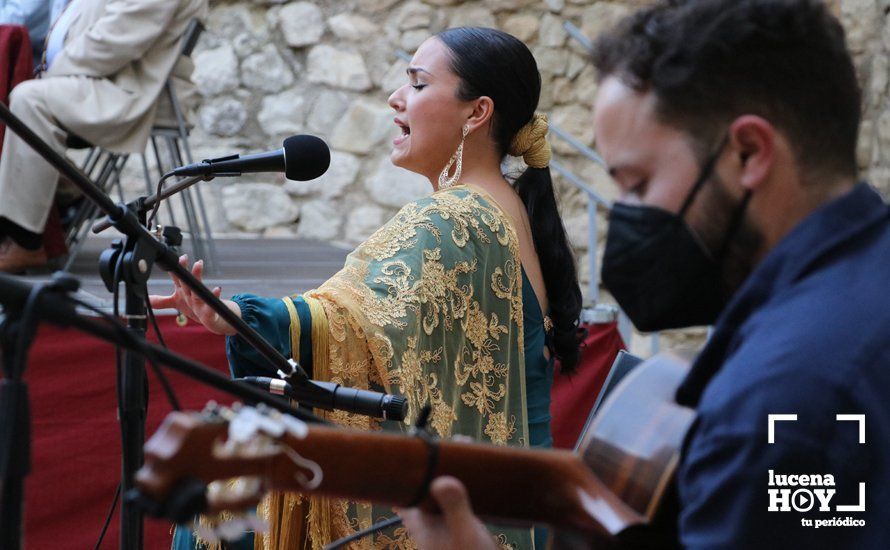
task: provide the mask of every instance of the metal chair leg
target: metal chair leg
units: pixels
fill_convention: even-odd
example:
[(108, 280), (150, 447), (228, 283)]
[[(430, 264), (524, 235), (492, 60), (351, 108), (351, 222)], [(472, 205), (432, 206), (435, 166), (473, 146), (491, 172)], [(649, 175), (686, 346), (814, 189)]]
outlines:
[[(119, 180), (121, 171), (127, 160), (127, 156), (94, 149), (87, 157), (91, 168), (88, 174), (100, 189), (106, 192), (116, 183), (122, 198), (122, 191)], [(63, 268), (66, 272), (70, 269), (82, 248), (91, 228), (91, 222), (98, 210), (94, 204), (88, 201), (81, 205), (77, 212), (66, 237), (66, 245), (68, 249), (68, 254)], [(92, 174), (98, 168), (98, 177), (92, 178)]]

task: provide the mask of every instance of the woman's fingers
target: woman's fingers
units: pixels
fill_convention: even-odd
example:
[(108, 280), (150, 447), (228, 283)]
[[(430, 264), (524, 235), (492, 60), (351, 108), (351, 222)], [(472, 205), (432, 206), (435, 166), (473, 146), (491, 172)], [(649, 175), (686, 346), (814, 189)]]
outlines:
[[(228, 325), (216, 311), (211, 306), (196, 298), (196, 300), (191, 304), (194, 311), (198, 318), (198, 321), (210, 331), (219, 334), (224, 334)], [(211, 291), (214, 296), (218, 298), (221, 296), (221, 287), (214, 287)]]
[[(169, 296), (150, 296), (151, 307), (164, 308), (175, 308), (191, 320), (201, 324), (211, 331), (217, 333), (223, 333), (228, 326), (217, 313), (175, 275), (170, 275), (174, 285), (174, 293)], [(178, 258), (179, 264), (190, 272), (199, 282), (203, 282), (204, 266), (203, 260), (198, 260), (189, 269), (188, 256), (184, 254)], [(221, 295), (221, 287), (214, 287), (212, 292), (218, 299)]]
[[(195, 296), (191, 303), (192, 308), (199, 317), (208, 319), (210, 321), (214, 320), (216, 313), (209, 305), (199, 298)], [(216, 294), (217, 289), (213, 289), (212, 293)]]
[(197, 321), (197, 317), (193, 311), (193, 308), (191, 302), (191, 294), (185, 286), (176, 278), (174, 278), (175, 291), (174, 294), (174, 307), (191, 319)]
[[(179, 278), (171, 273), (171, 279), (174, 285), (174, 293), (168, 297), (164, 297), (156, 302), (160, 305), (155, 306), (155, 302), (152, 302), (153, 307), (171, 307), (176, 309), (188, 318), (196, 322), (200, 322), (198, 315), (194, 312), (194, 308), (192, 304), (192, 293), (182, 282)], [(188, 256), (184, 254), (179, 257), (178, 261), (181, 266), (188, 269)]]
[[(150, 295), (149, 297), (150, 305), (154, 308), (179, 308), (181, 295), (181, 284), (178, 278), (171, 273), (170, 276), (174, 286), (174, 292), (170, 295), (165, 296), (161, 295)], [(187, 266), (187, 255), (181, 255), (178, 260), (180, 265)]]
[(152, 308), (157, 309), (176, 308), (177, 303), (175, 293), (167, 296), (157, 295), (149, 295), (149, 302)]

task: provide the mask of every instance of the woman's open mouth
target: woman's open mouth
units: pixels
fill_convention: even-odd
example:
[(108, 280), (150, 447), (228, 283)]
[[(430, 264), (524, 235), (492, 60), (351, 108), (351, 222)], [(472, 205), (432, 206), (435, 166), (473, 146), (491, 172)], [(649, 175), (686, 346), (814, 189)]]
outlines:
[(401, 128), (401, 134), (394, 139), (393, 142), (394, 145), (399, 145), (405, 142), (409, 138), (410, 134), (410, 127), (398, 119), (395, 119), (395, 124)]

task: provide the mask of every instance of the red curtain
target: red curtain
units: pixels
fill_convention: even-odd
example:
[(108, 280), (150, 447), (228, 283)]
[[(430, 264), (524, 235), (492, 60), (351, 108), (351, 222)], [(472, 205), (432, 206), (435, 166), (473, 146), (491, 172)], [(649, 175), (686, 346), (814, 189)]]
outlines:
[[(0, 101), (7, 105), (9, 104), (9, 94), (14, 87), (21, 82), (30, 78), (33, 72), (33, 58), (31, 45), (27, 30), (24, 26), (16, 25), (0, 25)], [(5, 133), (5, 125), (0, 121), (0, 148), (1, 150)]]
[(584, 324), (581, 328), (587, 332), (582, 344), (581, 355), (577, 370), (572, 376), (559, 375), (558, 366), (551, 393), (551, 428), (555, 447), (569, 449), (574, 447), (599, 392), (603, 385), (618, 351), (626, 348), (617, 327), (617, 322), (605, 324)]
[[(32, 414), (32, 472), (26, 477), (25, 548), (92, 548), (96, 542), (120, 477), (121, 447), (117, 410), (116, 381), (113, 346), (73, 330), (42, 326), (31, 352), (25, 378), (29, 390)], [(162, 334), (170, 348), (228, 374), (223, 337), (212, 335), (199, 326), (177, 327), (172, 316), (159, 317)], [(184, 410), (200, 410), (210, 398), (228, 404), (232, 399), (183, 375), (164, 369)], [(153, 372), (149, 369), (150, 397), (146, 435), (151, 436), (171, 408)], [(145, 524), (145, 548), (168, 548), (172, 537), (169, 523), (147, 518)], [(116, 510), (102, 547), (118, 548), (119, 515)]]
[[(9, 95), (13, 88), (20, 83), (31, 78), (33, 73), (33, 53), (27, 29), (23, 26), (17, 25), (0, 25), (0, 99), (5, 105), (9, 105)], [(64, 241), (64, 234), (59, 214), (56, 208), (51, 208), (44, 232), (44, 247), (48, 257), (53, 258), (61, 256), (67, 253), (67, 248)], [(4, 141), (6, 126), (0, 121), (0, 152)]]

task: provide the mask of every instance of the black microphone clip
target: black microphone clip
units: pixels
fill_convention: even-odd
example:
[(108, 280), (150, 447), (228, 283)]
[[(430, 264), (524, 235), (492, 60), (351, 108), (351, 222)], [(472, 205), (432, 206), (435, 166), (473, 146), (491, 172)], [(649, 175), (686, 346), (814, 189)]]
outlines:
[(406, 418), (408, 410), (407, 400), (404, 396), (344, 387), (337, 383), (307, 380), (305, 384), (299, 384), (299, 390), (283, 379), (250, 376), (236, 379), (236, 380), (297, 401), (304, 405), (329, 410), (341, 410), (352, 413), (388, 420), (402, 421)]
[[(203, 175), (208, 178), (213, 176), (220, 177), (237, 177), (243, 174), (239, 171), (223, 172), (214, 173), (212, 170), (212, 166), (216, 163), (238, 160), (241, 156), (238, 154), (232, 154), (232, 155), (210, 159), (205, 159), (201, 161), (198, 166), (206, 166), (206, 169), (202, 171)], [(200, 175), (194, 168), (189, 175)], [(176, 169), (181, 172), (185, 172), (185, 170)], [(195, 167), (195, 165), (190, 165), (191, 167)], [(189, 168), (189, 166), (185, 166), (184, 168)], [(177, 175), (181, 175), (178, 172)]]

